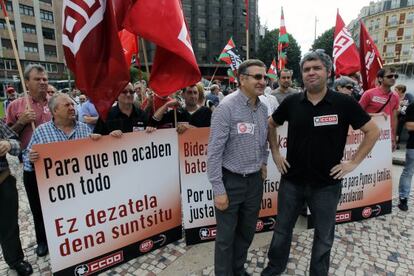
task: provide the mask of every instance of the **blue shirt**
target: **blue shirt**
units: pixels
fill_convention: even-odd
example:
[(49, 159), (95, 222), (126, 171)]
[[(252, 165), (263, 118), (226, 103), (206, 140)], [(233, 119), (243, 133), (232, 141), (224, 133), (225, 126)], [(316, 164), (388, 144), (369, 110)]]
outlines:
[[(88, 100), (82, 105), (81, 109), (82, 119), (79, 121), (84, 121), (83, 116), (96, 117), (100, 116), (99, 115), (93, 103), (89, 100)], [(93, 131), (96, 124), (87, 124), (89, 128)]]
[(44, 144), (63, 141), (74, 140), (80, 139), (88, 137), (91, 133), (90, 128), (86, 124), (81, 122), (75, 121), (75, 125), (71, 133), (68, 135), (60, 129), (54, 124), (53, 120), (45, 123), (36, 128), (26, 149), (23, 153), (24, 171), (34, 171), (33, 164), (29, 160), (28, 154), (32, 147), (37, 144)]

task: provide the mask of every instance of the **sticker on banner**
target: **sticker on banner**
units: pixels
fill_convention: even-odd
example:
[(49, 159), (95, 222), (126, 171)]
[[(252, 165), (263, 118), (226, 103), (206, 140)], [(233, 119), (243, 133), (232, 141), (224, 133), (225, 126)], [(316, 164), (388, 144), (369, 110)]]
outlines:
[(199, 232), (199, 235), (202, 240), (211, 239), (215, 238), (216, 234), (216, 228), (201, 228)]
[(238, 134), (254, 134), (254, 129), (255, 125), (251, 123), (237, 123), (237, 128)]
[(314, 117), (314, 126), (316, 127), (320, 126), (333, 125), (337, 125), (338, 123), (338, 115), (334, 114), (335, 115), (326, 115), (322, 116)]

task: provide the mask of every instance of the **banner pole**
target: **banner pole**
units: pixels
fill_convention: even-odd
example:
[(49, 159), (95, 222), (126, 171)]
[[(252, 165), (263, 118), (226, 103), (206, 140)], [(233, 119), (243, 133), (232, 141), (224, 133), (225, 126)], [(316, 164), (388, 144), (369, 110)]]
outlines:
[(142, 38), (140, 38), (142, 46), (143, 53), (145, 65), (147, 73), (148, 79), (149, 81), (150, 77), (150, 74), (148, 62), (147, 55), (147, 53), (144, 39)]
[(217, 64), (214, 72), (210, 80), (208, 87), (210, 87), (212, 82), (214, 79), (216, 73), (218, 69), (218, 66), (220, 65)]
[[(3, 11), (5, 18), (6, 23), (13, 50), (14, 55), (18, 69), (19, 74), (23, 90), (24, 97), (26, 102), (26, 109), (31, 109), (30, 101), (29, 100), (26, 86), (25, 85), (23, 73), (18, 53), (16, 45), (14, 40), (14, 36), (11, 27), (10, 21), (7, 12), (6, 7), (3, 0), (0, 0)], [(34, 130), (35, 126), (34, 122), (31, 122), (32, 129)]]

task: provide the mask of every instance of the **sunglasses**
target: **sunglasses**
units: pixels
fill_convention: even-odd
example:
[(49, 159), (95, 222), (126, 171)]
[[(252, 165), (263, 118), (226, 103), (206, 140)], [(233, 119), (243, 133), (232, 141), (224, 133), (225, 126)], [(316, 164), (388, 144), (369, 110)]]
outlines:
[(390, 75), (386, 75), (385, 77), (389, 79), (393, 79), (392, 78), (398, 79), (399, 75), (397, 74), (392, 74)]
[(347, 88), (348, 90), (352, 90), (355, 88), (353, 86), (349, 85), (345, 86), (345, 88)]
[(128, 94), (128, 92), (131, 96), (132, 95), (136, 92), (132, 90), (124, 90), (120, 93), (124, 94)]
[(52, 90), (51, 91), (47, 91), (48, 94), (54, 94), (56, 92)]
[(270, 79), (269, 78), (267, 75), (259, 74), (253, 74), (255, 75), (245, 73), (245, 74), (242, 75), (246, 75), (254, 78), (254, 79), (259, 81), (263, 79), (266, 81)]

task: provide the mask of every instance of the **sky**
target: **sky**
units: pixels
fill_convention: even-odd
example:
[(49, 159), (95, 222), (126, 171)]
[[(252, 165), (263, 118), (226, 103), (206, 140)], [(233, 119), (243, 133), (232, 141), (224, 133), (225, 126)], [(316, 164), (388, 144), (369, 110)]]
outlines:
[(286, 29), (297, 41), (302, 50), (302, 54), (307, 52), (313, 43), (315, 32), (315, 15), (317, 18), (316, 33), (316, 37), (335, 25), (337, 8), (346, 25), (358, 16), (362, 7), (367, 6), (372, 0), (258, 0), (259, 10), (259, 15), (261, 24), (266, 25), (269, 30), (279, 28), (280, 24), (281, 7), (283, 7)]

